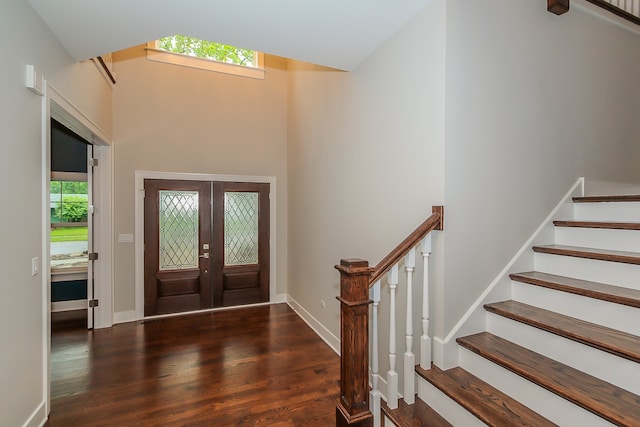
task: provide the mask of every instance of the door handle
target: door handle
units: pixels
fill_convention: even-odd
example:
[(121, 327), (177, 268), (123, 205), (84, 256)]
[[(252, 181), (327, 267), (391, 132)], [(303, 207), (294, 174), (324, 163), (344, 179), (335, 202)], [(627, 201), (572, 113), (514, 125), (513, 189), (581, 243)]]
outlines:
[(205, 254), (199, 255), (199, 259), (200, 258), (208, 259), (210, 256), (211, 255), (207, 252), (203, 253)]

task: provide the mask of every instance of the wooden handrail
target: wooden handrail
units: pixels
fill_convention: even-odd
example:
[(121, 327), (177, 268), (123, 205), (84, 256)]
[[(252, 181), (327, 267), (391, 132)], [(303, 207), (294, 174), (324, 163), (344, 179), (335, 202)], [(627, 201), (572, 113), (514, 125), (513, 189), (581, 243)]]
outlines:
[(444, 220), (444, 206), (432, 206), (432, 214), (405, 239), (382, 260), (376, 265), (370, 279), (370, 287), (378, 280), (394, 265), (424, 238), (427, 234), (433, 230), (443, 230)]

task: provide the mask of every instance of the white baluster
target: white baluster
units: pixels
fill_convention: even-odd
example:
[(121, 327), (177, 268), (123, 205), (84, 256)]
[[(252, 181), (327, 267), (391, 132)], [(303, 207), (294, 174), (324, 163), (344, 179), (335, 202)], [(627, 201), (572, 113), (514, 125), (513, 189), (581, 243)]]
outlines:
[(373, 417), (373, 426), (380, 426), (381, 408), (381, 393), (379, 390), (378, 385), (380, 376), (379, 373), (379, 355), (378, 332), (378, 307), (380, 300), (380, 293), (381, 283), (379, 279), (370, 290), (371, 298), (373, 300), (372, 313), (371, 360), (371, 377), (372, 389), (370, 393), (370, 407)]
[(387, 275), (387, 278), (390, 290), (390, 308), (389, 331), (389, 370), (387, 373), (387, 404), (390, 409), (396, 409), (398, 406), (398, 375), (395, 369), (396, 367), (396, 291), (398, 283), (398, 266), (396, 263), (392, 268)]
[(429, 258), (431, 251), (431, 232), (422, 241), (420, 250), (423, 258), (423, 282), (422, 321), (422, 326), (423, 330), (420, 345), (420, 367), (424, 369), (431, 369), (431, 339), (429, 335), (429, 267)]
[(404, 367), (403, 371), (404, 379), (404, 399), (407, 404), (413, 404), (415, 400), (415, 378), (414, 374), (415, 366), (415, 356), (413, 352), (413, 312), (412, 314), (413, 298), (412, 282), (415, 265), (416, 252), (414, 247), (405, 257), (405, 268), (407, 276), (406, 315), (406, 351), (404, 354)]

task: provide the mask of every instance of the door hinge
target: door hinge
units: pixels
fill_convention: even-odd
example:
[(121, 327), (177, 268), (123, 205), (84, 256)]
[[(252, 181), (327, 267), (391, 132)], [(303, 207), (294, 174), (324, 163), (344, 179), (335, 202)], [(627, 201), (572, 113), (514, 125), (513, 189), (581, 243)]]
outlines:
[(91, 252), (93, 253), (88, 253), (88, 259), (89, 261), (93, 261), (98, 260), (99, 256), (97, 252)]
[(99, 306), (99, 300), (95, 299), (93, 299), (88, 301), (89, 307), (89, 308), (93, 308)]
[(96, 158), (91, 158), (89, 162), (89, 166), (94, 167), (99, 166), (99, 160)]

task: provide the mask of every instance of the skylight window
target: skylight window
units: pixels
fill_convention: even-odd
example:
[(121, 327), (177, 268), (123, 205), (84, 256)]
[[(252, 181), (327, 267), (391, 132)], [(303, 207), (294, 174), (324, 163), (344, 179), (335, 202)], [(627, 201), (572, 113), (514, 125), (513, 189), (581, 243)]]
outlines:
[(155, 41), (148, 44), (147, 57), (152, 60), (195, 68), (255, 78), (264, 78), (264, 71), (262, 67), (263, 56), (260, 52), (181, 35), (173, 35)]

